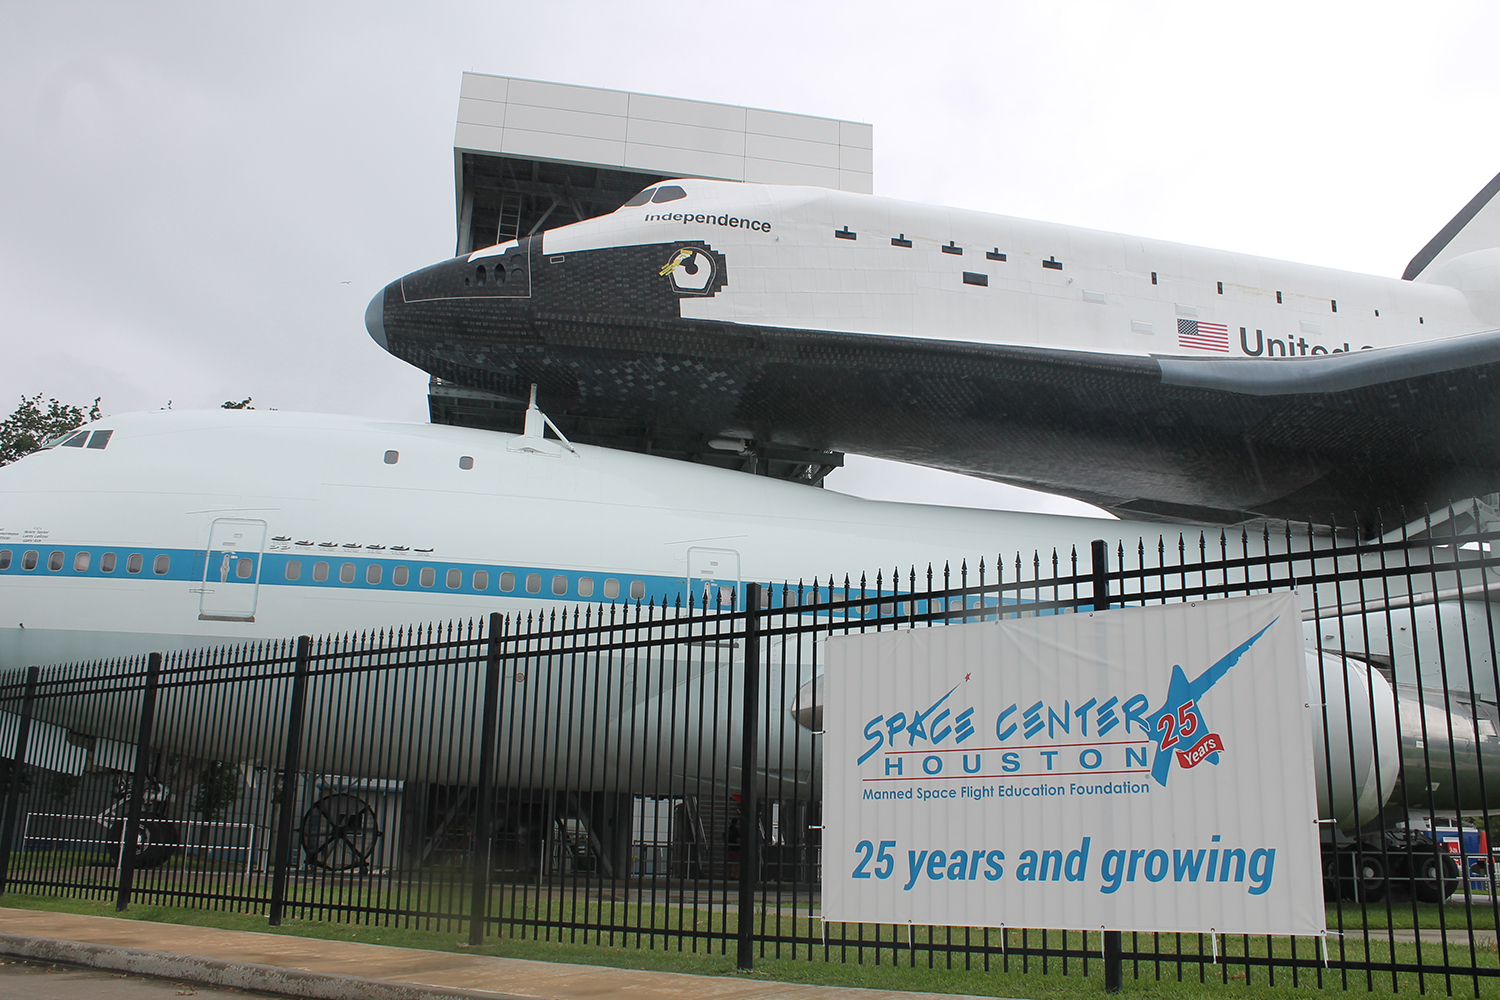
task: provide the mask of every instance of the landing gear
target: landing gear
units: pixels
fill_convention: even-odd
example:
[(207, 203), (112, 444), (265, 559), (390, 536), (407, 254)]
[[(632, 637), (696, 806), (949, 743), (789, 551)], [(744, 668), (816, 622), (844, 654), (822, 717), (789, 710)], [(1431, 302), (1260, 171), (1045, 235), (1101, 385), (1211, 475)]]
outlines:
[(1458, 865), (1447, 853), (1437, 854), (1429, 853), (1424, 855), (1412, 854), (1406, 860), (1406, 875), (1414, 895), (1419, 901), (1429, 903), (1442, 903), (1461, 886), (1462, 876)]
[(382, 833), (373, 809), (361, 798), (345, 793), (335, 793), (316, 800), (304, 815), (300, 829), (301, 846), (306, 860), (310, 866), (327, 870), (340, 871), (369, 868)]
[(1324, 892), (1326, 901), (1376, 902), (1391, 896), (1398, 899), (1412, 898), (1428, 903), (1442, 903), (1462, 886), (1462, 875), (1458, 864), (1454, 858), (1425, 838), (1391, 842), (1383, 848), (1377, 843), (1346, 844), (1339, 847), (1324, 844), (1322, 860)]

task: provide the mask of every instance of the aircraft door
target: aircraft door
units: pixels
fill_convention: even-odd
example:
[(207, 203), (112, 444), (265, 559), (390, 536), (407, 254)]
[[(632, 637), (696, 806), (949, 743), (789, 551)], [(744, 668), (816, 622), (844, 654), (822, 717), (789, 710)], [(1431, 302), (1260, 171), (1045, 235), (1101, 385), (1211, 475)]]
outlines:
[(743, 596), (739, 593), (740, 575), (740, 563), (739, 554), (736, 550), (716, 548), (690, 547), (688, 551), (688, 590), (693, 603), (702, 608), (705, 598), (710, 609), (717, 605), (727, 610), (733, 598), (735, 608), (739, 607)]
[(263, 547), (267, 532), (267, 522), (251, 519), (221, 518), (213, 521), (206, 551), (205, 570), (200, 593), (200, 620), (254, 622)]

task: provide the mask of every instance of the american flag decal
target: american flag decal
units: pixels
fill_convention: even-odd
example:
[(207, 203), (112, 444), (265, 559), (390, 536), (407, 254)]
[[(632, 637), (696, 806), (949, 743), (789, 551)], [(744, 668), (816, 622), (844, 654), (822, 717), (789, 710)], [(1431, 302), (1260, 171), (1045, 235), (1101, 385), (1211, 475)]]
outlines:
[(1179, 347), (1222, 352), (1227, 353), (1229, 349), (1228, 329), (1226, 325), (1179, 318), (1177, 322)]

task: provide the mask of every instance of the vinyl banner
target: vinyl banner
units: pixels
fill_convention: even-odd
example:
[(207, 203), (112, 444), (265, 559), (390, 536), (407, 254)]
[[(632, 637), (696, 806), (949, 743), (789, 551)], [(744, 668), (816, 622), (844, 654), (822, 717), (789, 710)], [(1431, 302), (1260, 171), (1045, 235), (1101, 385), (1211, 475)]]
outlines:
[(1311, 935), (1325, 931), (1309, 698), (1299, 604), (1291, 592), (1260, 596), (829, 638), (825, 688), (823, 920), (943, 925)]

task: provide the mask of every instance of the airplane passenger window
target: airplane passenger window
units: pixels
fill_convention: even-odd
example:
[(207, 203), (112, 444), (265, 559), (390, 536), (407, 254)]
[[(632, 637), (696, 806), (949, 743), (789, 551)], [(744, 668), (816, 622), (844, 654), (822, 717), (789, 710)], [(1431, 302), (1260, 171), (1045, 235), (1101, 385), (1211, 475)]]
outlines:
[(116, 569), (117, 557), (115, 553), (111, 552), (107, 552), (102, 555), (99, 570), (103, 573), (112, 573)]
[(654, 193), (654, 188), (647, 188), (636, 195), (624, 203), (623, 207), (637, 207), (648, 203)]
[(355, 573), (356, 569), (353, 563), (343, 563), (340, 568), (339, 579), (341, 583), (352, 583), (355, 578)]
[(13, 553), (10, 549), (0, 550), (0, 570), (5, 570), (9, 568), (12, 562)]
[(458, 465), (461, 470), (467, 471), (472, 469), (474, 465), (474, 460), (472, 456), (461, 456), (458, 461)]
[(101, 450), (107, 447), (113, 432), (110, 430), (102, 430), (93, 432), (86, 447), (95, 450)]
[(422, 587), (430, 587), (434, 586), (436, 578), (435, 568), (431, 567), (424, 567), (420, 569), (419, 578), (419, 582)]
[(87, 572), (91, 562), (91, 553), (85, 551), (81, 551), (75, 555), (73, 570), (76, 572)]
[(376, 585), (380, 584), (382, 577), (382, 567), (378, 564), (372, 564), (367, 567), (365, 578), (368, 585)]
[(48, 567), (49, 571), (58, 571), (62, 569), (64, 564), (65, 558), (64, 553), (60, 551), (53, 551), (49, 554)]
[(606, 599), (614, 599), (618, 597), (620, 588), (618, 579), (608, 578), (604, 581), (603, 594)]
[(22, 561), (22, 570), (34, 570), (38, 563), (39, 553), (35, 550), (28, 550), (23, 554)]
[(328, 579), (329, 571), (329, 563), (322, 561), (314, 563), (313, 572), (313, 580), (320, 583), (324, 582)]
[(462, 571), (455, 568), (447, 570), (445, 583), (448, 589), (459, 589), (462, 584)]
[(160, 554), (155, 557), (153, 564), (153, 571), (155, 575), (167, 575), (170, 565), (170, 556), (165, 554)]
[(525, 582), (525, 588), (528, 593), (539, 593), (541, 584), (539, 574), (532, 573), (527, 575)]
[(565, 575), (555, 575), (552, 580), (552, 593), (559, 596), (564, 595), (568, 592), (568, 581)]
[(289, 581), (296, 581), (300, 579), (302, 568), (301, 562), (297, 560), (291, 560), (286, 564), (284, 573), (285, 579)]
[(672, 185), (665, 185), (657, 189), (652, 199), (653, 203), (663, 203), (682, 199), (686, 197), (686, 192), (680, 186)]
[(473, 589), (477, 591), (484, 591), (488, 589), (489, 575), (486, 571), (481, 570), (473, 572), (472, 583)]
[(392, 583), (396, 586), (406, 586), (409, 581), (409, 570), (407, 566), (402, 565), (396, 567), (393, 572)]
[(399, 452), (396, 450), (387, 450), (384, 454), (384, 464), (396, 465), (399, 460)]
[(507, 571), (500, 574), (499, 583), (500, 590), (504, 592), (509, 592), (514, 590), (515, 586), (515, 575), (511, 572)]
[(246, 580), (250, 578), (254, 570), (254, 558), (246, 557), (237, 558), (235, 571), (237, 579)]
[(594, 581), (589, 577), (580, 577), (577, 588), (579, 596), (585, 598), (593, 596), (594, 586)]
[(133, 553), (128, 556), (126, 567), (127, 573), (136, 574), (140, 573), (143, 567), (143, 556), (139, 553)]
[(645, 589), (643, 581), (635, 580), (630, 583), (629, 595), (631, 599), (636, 600), (644, 599), (645, 594)]

